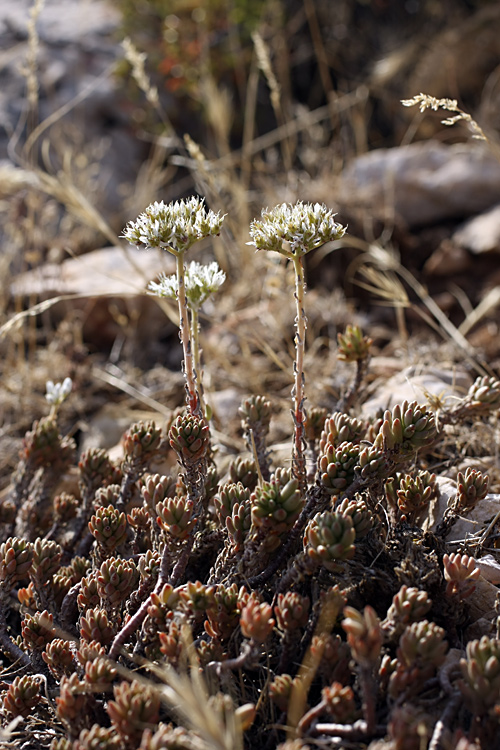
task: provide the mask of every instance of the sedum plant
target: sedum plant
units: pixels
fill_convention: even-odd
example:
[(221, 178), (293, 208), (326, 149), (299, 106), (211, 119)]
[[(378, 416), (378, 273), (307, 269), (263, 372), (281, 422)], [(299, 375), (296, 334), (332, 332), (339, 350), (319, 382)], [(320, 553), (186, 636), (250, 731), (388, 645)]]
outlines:
[[(187, 403), (192, 415), (201, 409), (200, 396), (197, 388), (196, 373), (193, 358), (193, 348), (189, 324), (188, 307), (188, 299), (186, 289), (185, 253), (197, 242), (203, 239), (220, 233), (224, 217), (219, 214), (205, 208), (204, 200), (194, 196), (188, 200), (166, 205), (162, 202), (153, 203), (134, 221), (129, 222), (122, 236), (135, 246), (149, 248), (162, 248), (176, 257), (176, 286), (175, 290), (178, 302), (180, 336), (184, 354), (184, 371), (186, 379)], [(153, 292), (159, 291), (153, 287)]]
[(293, 205), (284, 203), (270, 210), (266, 209), (262, 211), (260, 220), (254, 220), (250, 226), (251, 245), (257, 249), (278, 252), (292, 262), (295, 274), (296, 328), (295, 344), (296, 356), (294, 370), (295, 379), (292, 394), (294, 405), (293, 409), (294, 431), (293, 470), (302, 492), (305, 490), (306, 482), (305, 441), (305, 411), (304, 407), (305, 393), (304, 357), (307, 322), (304, 304), (305, 288), (305, 280), (303, 260), (304, 256), (327, 242), (340, 239), (345, 234), (345, 228), (334, 220), (335, 214), (323, 204), (304, 204), (300, 201)]
[[(123, 235), (134, 244), (163, 248), (177, 257), (177, 275), (151, 283), (151, 293), (178, 297), (188, 408), (172, 415), (165, 427), (138, 421), (122, 437), (123, 458), (114, 461), (103, 449), (86, 449), (76, 462), (75, 446), (59, 429), (57, 414), (69, 385), (47, 385), (51, 416), (37, 421), (26, 435), (9, 494), (0, 504), (0, 644), (3, 661), (0, 713), (4, 725), (16, 717), (30, 730), (43, 724), (51, 726), (51, 750), (147, 750), (229, 748), (375, 747), (386, 736), (395, 747), (416, 747), (415, 734), (431, 748), (447, 747), (438, 734), (453, 714), (461, 740), (488, 748), (500, 743), (499, 651), (496, 614), (481, 623), (492, 632), (473, 641), (468, 628), (476, 602), (482, 539), (461, 540), (459, 551), (446, 537), (454, 521), (486, 500), (489, 479), (477, 469), (462, 469), (443, 519), (434, 528), (429, 525), (429, 508), (440, 492), (436, 475), (440, 441), (463, 421), (493, 420), (499, 409), (497, 378), (482, 377), (437, 421), (432, 409), (415, 401), (396, 404), (368, 424), (354, 411), (369, 364), (371, 341), (357, 326), (349, 325), (338, 337), (338, 356), (355, 368), (354, 380), (337, 402), (310, 408), (306, 420), (303, 363), (306, 322), (304, 307), (304, 255), (345, 232), (325, 205), (281, 204), (251, 224), (253, 246), (280, 253), (293, 263), (296, 275), (296, 352), (293, 395), (294, 435), (290, 460), (277, 467), (268, 446), (274, 403), (259, 393), (245, 397), (238, 412), (247, 450), (227, 435), (230, 456), (211, 446), (207, 412), (204, 408), (197, 337), (199, 308), (223, 281), (216, 267), (184, 266), (184, 255), (195, 241), (218, 234), (223, 220), (195, 198), (168, 206), (154, 203)], [(69, 467), (73, 481), (70, 493), (55, 483)], [(464, 645), (464, 659), (454, 658)]]
[[(185, 269), (185, 292), (186, 300), (190, 313), (190, 339), (193, 352), (194, 370), (198, 383), (198, 395), (200, 402), (201, 413), (209, 419), (210, 413), (206, 411), (202, 380), (202, 372), (201, 353), (199, 335), (200, 330), (199, 313), (202, 306), (225, 282), (226, 276), (215, 261), (205, 266), (193, 260)], [(179, 287), (178, 279), (176, 275), (167, 276), (163, 273), (157, 282), (150, 282), (148, 289), (154, 296), (178, 299)]]

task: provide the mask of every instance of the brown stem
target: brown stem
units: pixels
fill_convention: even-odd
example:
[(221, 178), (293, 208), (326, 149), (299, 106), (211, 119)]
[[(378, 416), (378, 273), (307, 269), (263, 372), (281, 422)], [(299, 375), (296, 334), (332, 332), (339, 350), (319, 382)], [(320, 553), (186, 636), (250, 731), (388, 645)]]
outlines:
[(376, 723), (376, 689), (371, 667), (360, 665), (360, 678), (363, 700), (362, 708), (364, 717), (366, 724), (366, 730), (367, 734), (371, 735), (375, 729)]
[(187, 305), (185, 287), (184, 255), (184, 251), (176, 253), (177, 273), (177, 294), (179, 314), (179, 327), (180, 337), (183, 349), (184, 361), (184, 374), (186, 379), (187, 397), (188, 406), (191, 414), (196, 414), (199, 410), (200, 404), (196, 386), (196, 375), (194, 367), (190, 333), (188, 309)]
[(368, 369), (368, 357), (356, 361), (356, 373), (353, 381), (347, 392), (345, 394), (337, 403), (335, 410), (340, 412), (347, 413), (353, 404), (361, 386)]
[(322, 701), (312, 708), (302, 717), (297, 726), (298, 733), (299, 732), (301, 736), (304, 732), (310, 725), (314, 719), (318, 718), (325, 709), (327, 704), (323, 699)]
[[(194, 541), (194, 538), (197, 526), (192, 531), (169, 578), (168, 571), (171, 558), (168, 545), (165, 545), (162, 558), (158, 580), (152, 593), (158, 594), (166, 583), (170, 583), (174, 587), (179, 583), (185, 570)], [(120, 653), (122, 646), (131, 635), (141, 626), (147, 615), (148, 608), (151, 602), (151, 595), (149, 595), (136, 612), (114, 638), (112, 645), (108, 654), (109, 658), (116, 660)]]
[(307, 486), (304, 429), (305, 416), (304, 407), (304, 387), (305, 383), (304, 372), (304, 357), (307, 320), (304, 309), (305, 284), (303, 264), (301, 255), (292, 255), (295, 274), (295, 296), (297, 312), (295, 323), (296, 330), (295, 341), (296, 357), (294, 365), (295, 382), (292, 393), (294, 400), (294, 433), (293, 466), (294, 475), (298, 480), (301, 491), (305, 492)]

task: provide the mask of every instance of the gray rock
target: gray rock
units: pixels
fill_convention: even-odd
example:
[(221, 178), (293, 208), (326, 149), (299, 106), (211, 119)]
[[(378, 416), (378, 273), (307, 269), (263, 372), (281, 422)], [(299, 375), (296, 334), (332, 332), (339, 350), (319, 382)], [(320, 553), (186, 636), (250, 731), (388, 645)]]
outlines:
[(469, 376), (464, 372), (436, 368), (411, 366), (384, 381), (374, 395), (362, 405), (361, 414), (364, 418), (373, 416), (381, 410), (392, 409), (397, 403), (416, 401), (420, 404), (426, 404), (426, 394), (437, 396), (445, 400), (450, 398), (463, 396), (471, 384)]
[(452, 219), (461, 219), (486, 210), (497, 204), (500, 191), (500, 164), (484, 144), (478, 142), (446, 146), (434, 141), (429, 141), (396, 148), (376, 150), (358, 157), (345, 169), (340, 182), (340, 199), (345, 205), (374, 211), (384, 215), (393, 211), (409, 227), (417, 227)]

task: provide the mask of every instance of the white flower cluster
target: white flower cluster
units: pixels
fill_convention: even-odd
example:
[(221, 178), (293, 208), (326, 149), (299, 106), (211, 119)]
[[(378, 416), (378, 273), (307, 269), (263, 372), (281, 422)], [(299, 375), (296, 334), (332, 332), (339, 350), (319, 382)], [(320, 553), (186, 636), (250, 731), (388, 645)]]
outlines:
[[(248, 244), (256, 247), (257, 250), (272, 250), (287, 255), (302, 255), (330, 241), (339, 239), (345, 234), (345, 228), (334, 220), (336, 214), (323, 204), (305, 204), (299, 201), (295, 204), (283, 203), (270, 210), (266, 209), (262, 211), (260, 220), (254, 220), (250, 226), (250, 235), (252, 239)], [(291, 253), (286, 251), (283, 247), (284, 240), (289, 243)]]
[[(189, 306), (197, 311), (211, 294), (217, 291), (225, 281), (226, 277), (225, 273), (221, 270), (215, 261), (205, 266), (193, 260), (185, 269), (185, 284), (186, 296)], [(159, 278), (159, 282), (150, 282), (148, 288), (151, 293), (160, 297), (176, 298), (178, 286), (176, 275), (167, 276), (163, 273)]]
[(61, 404), (69, 395), (72, 389), (72, 379), (67, 376), (62, 383), (55, 383), (50, 380), (46, 382), (46, 390), (45, 399), (51, 404), (57, 406)]
[(167, 205), (162, 202), (154, 202), (134, 221), (129, 222), (122, 235), (130, 244), (150, 248), (158, 247), (166, 249), (174, 254), (178, 254), (188, 249), (197, 241), (209, 236), (219, 235), (224, 217), (210, 210), (206, 210), (203, 199), (194, 196), (189, 199), (178, 201)]

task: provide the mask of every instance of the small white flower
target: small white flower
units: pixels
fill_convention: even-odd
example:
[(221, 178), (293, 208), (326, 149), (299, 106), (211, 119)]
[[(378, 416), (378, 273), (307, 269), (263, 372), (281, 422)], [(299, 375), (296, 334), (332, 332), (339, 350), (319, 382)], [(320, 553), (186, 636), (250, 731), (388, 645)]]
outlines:
[(70, 395), (72, 388), (72, 379), (68, 377), (61, 383), (59, 382), (54, 384), (54, 382), (50, 380), (46, 382), (46, 392), (45, 397), (47, 401), (53, 405), (59, 405)]
[(130, 244), (147, 248), (160, 247), (174, 254), (178, 254), (188, 249), (197, 241), (209, 236), (219, 235), (224, 217), (210, 210), (206, 210), (203, 199), (194, 196), (189, 199), (175, 202), (167, 205), (162, 202), (156, 202), (152, 204), (134, 221), (129, 222), (122, 235)]
[[(221, 270), (215, 261), (205, 266), (193, 260), (185, 269), (185, 288), (187, 301), (190, 307), (198, 310), (211, 294), (217, 291), (222, 285), (226, 278), (225, 273)], [(163, 273), (159, 278), (159, 282), (150, 282), (148, 288), (151, 294), (161, 297), (176, 298), (178, 287), (176, 275), (167, 276)]]
[[(330, 241), (341, 238), (345, 232), (345, 228), (334, 220), (336, 214), (323, 204), (304, 204), (300, 201), (295, 204), (283, 203), (270, 210), (266, 209), (262, 211), (260, 220), (254, 220), (250, 226), (250, 235), (252, 239), (248, 244), (256, 247), (257, 250), (272, 250), (288, 256), (293, 255), (302, 255)], [(283, 242), (288, 242), (290, 246), (290, 253), (283, 248)]]

